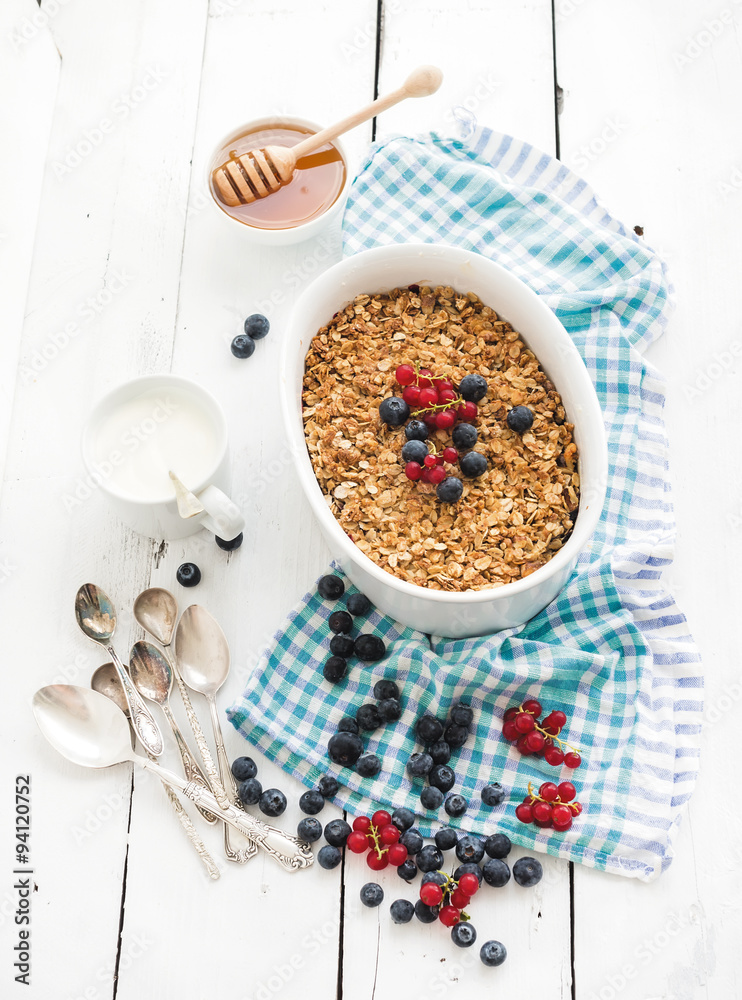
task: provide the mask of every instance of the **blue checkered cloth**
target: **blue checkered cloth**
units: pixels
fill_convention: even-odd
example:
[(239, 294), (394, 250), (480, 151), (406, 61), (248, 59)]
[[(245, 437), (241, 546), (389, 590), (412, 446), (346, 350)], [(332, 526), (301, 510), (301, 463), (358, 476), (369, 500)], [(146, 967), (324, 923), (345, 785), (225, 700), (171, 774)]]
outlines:
[[(559, 317), (576, 344), (593, 379), (604, 414), (611, 468), (601, 523), (567, 585), (552, 604), (525, 625), (482, 638), (456, 640), (419, 633), (373, 611), (367, 624), (388, 643), (388, 657), (372, 667), (351, 668), (345, 681), (333, 686), (321, 678), (328, 645), (327, 617), (337, 607), (311, 591), (289, 615), (255, 669), (243, 697), (229, 710), (230, 721), (260, 750), (310, 787), (327, 771), (337, 774), (342, 786), (336, 801), (354, 815), (375, 805), (408, 806), (417, 812), (419, 829), (427, 835), (449, 821), (445, 813), (432, 814), (421, 808), (419, 783), (412, 785), (405, 772), (405, 761), (416, 748), (411, 726), (424, 711), (443, 717), (453, 701), (462, 697), (474, 706), (476, 732), (453, 758), (459, 790), (470, 800), (466, 815), (450, 824), (481, 834), (504, 830), (517, 844), (607, 871), (650, 880), (671, 864), (673, 838), (698, 772), (703, 683), (699, 657), (685, 619), (661, 580), (672, 561), (675, 535), (663, 417), (664, 383), (642, 353), (664, 331), (671, 292), (665, 266), (658, 256), (603, 208), (588, 185), (553, 157), (509, 136), (478, 128), (466, 142), (438, 137), (398, 138), (373, 146), (353, 186), (344, 219), (345, 253), (402, 241), (446, 242), (494, 258), (528, 284)], [(330, 765), (325, 750), (339, 719), (371, 699), (374, 681), (393, 675), (403, 689), (403, 719), (370, 735), (367, 750), (381, 755), (385, 768), (376, 780)], [(570, 722), (562, 735), (583, 750), (584, 765), (574, 772), (552, 768), (541, 759), (521, 756), (501, 735), (503, 712), (528, 696), (539, 698), (546, 709), (563, 708)], [(566, 834), (519, 823), (513, 811), (532, 781), (574, 779), (584, 811)], [(479, 797), (483, 784), (499, 780), (511, 795), (500, 807), (486, 808)]]

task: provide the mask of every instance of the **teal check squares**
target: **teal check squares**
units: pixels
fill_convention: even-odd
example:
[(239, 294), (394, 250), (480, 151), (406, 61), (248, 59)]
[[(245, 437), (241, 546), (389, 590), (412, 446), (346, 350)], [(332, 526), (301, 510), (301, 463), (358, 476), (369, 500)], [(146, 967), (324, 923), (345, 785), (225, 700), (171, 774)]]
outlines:
[[(324, 772), (335, 773), (342, 785), (336, 801), (354, 815), (378, 804), (415, 809), (421, 833), (429, 834), (447, 823), (480, 835), (503, 830), (518, 844), (614, 873), (651, 881), (672, 862), (674, 836), (697, 775), (704, 684), (699, 657), (684, 617), (661, 579), (672, 562), (675, 533), (663, 416), (664, 382), (641, 353), (664, 332), (672, 293), (664, 262), (639, 239), (609, 214), (586, 183), (552, 157), (512, 137), (479, 128), (466, 140), (398, 137), (373, 146), (351, 190), (343, 224), (345, 254), (402, 241), (449, 243), (492, 257), (528, 284), (559, 317), (582, 355), (601, 402), (609, 448), (609, 480), (601, 521), (569, 582), (550, 606), (523, 626), (481, 638), (456, 640), (421, 634), (373, 611), (361, 628), (384, 637), (389, 655), (380, 663), (365, 667), (353, 661), (344, 681), (334, 686), (323, 680), (322, 667), (328, 655), (328, 617), (351, 593), (334, 606), (313, 590), (292, 610), (254, 671), (243, 696), (228, 712), (233, 725), (264, 753), (311, 787)], [(412, 784), (404, 768), (415, 749), (414, 720), (426, 711), (443, 718), (453, 702), (462, 697), (475, 709), (475, 732), (453, 758), (458, 790), (470, 801), (466, 814), (458, 820), (422, 809), (419, 782)], [(326, 746), (341, 717), (373, 699), (373, 684), (382, 677), (394, 677), (403, 691), (403, 719), (368, 735), (367, 749), (383, 758), (383, 774), (371, 780), (329, 763)], [(562, 708), (570, 720), (562, 735), (582, 750), (584, 764), (574, 773), (517, 753), (501, 735), (503, 712), (529, 695), (549, 709)], [(585, 810), (566, 834), (519, 823), (513, 813), (531, 781), (573, 779)], [(510, 795), (500, 807), (487, 808), (480, 799), (482, 785), (499, 780)]]

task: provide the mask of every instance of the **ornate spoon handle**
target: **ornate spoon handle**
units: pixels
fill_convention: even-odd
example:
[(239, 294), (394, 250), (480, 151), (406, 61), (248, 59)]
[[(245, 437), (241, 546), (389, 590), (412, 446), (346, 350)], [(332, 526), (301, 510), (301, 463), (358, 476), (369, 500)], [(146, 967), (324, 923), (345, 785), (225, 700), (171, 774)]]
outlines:
[[(228, 804), (230, 808), (237, 808), (241, 810), (238, 802), (234, 780), (225, 748), (215, 699), (213, 695), (208, 698), (221, 780), (229, 800)], [(248, 834), (248, 843), (241, 848), (235, 847), (232, 842), (231, 832), (229, 826), (225, 824), (224, 829), (224, 847), (227, 858), (236, 863), (244, 864), (257, 854), (258, 848), (252, 835)]]
[[(208, 789), (208, 783), (185, 741), (168, 704), (163, 702), (162, 707), (165, 715), (170, 725), (179, 750), (186, 778), (202, 785)], [(206, 810), (198, 809), (202, 816), (208, 823), (213, 824), (217, 822), (216, 818)]]
[(121, 682), (130, 711), (130, 722), (143, 747), (156, 758), (162, 754), (164, 746), (162, 734), (158, 726), (132, 682), (127, 671), (112, 645), (106, 645), (106, 649), (110, 656)]
[(132, 759), (181, 792), (197, 805), (202, 805), (239, 832), (255, 841), (272, 857), (288, 871), (295, 871), (310, 867), (313, 863), (314, 859), (310, 845), (279, 829), (263, 823), (254, 817), (232, 806), (222, 809), (213, 795), (201, 786), (183, 779), (149, 759), (133, 754)]

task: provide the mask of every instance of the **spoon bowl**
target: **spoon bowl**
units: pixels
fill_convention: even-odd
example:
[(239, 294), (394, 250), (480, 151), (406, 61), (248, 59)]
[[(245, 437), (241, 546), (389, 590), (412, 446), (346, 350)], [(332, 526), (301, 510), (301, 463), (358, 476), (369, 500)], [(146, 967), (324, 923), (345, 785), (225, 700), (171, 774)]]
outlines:
[(153, 644), (145, 640), (140, 640), (133, 645), (130, 654), (129, 667), (133, 682), (140, 693), (146, 698), (162, 706), (167, 704), (172, 689), (173, 677), (170, 667), (163, 655)]
[(222, 685), (228, 676), (230, 664), (230, 656), (228, 644), (224, 633), (218, 623), (206, 609), (199, 605), (191, 605), (183, 612), (175, 634), (175, 650), (179, 671), (184, 681), (192, 690), (207, 696), (213, 696)]
[(101, 643), (109, 642), (115, 630), (116, 624), (116, 614), (112, 603), (106, 594), (97, 585), (88, 583), (80, 587), (75, 597), (75, 612), (78, 625), (85, 635), (94, 641)]
[(115, 703), (97, 691), (70, 685), (49, 685), (38, 690), (33, 697), (32, 706), (37, 723), (43, 734), (53, 747), (70, 761), (84, 767), (101, 768), (133, 759), (127, 719)]
[(167, 589), (154, 587), (146, 590), (139, 594), (135, 601), (133, 610), (135, 619), (142, 628), (165, 647), (170, 646), (178, 615), (178, 606), (174, 597)]
[(102, 665), (95, 670), (91, 679), (91, 686), (93, 690), (103, 695), (115, 704), (124, 714), (128, 718), (130, 714), (128, 703), (115, 667), (111, 662)]

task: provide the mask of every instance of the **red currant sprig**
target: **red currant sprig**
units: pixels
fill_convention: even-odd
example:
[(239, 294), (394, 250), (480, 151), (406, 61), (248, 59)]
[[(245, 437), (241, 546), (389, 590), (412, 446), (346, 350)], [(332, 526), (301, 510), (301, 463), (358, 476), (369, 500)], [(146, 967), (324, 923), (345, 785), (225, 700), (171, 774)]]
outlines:
[(446, 879), (442, 884), (431, 882), (422, 884), (419, 895), (422, 902), (431, 907), (439, 907), (438, 918), (443, 925), (451, 928), (460, 921), (466, 921), (470, 919), (469, 914), (464, 911), (479, 888), (479, 882), (476, 875), (469, 873), (463, 874), (459, 880), (443, 872), (437, 872)]
[(366, 863), (374, 871), (381, 871), (390, 864), (395, 867), (402, 865), (407, 859), (407, 848), (399, 842), (401, 831), (392, 823), (390, 814), (384, 810), (377, 810), (372, 817), (360, 816), (353, 820), (352, 831), (347, 840), (347, 846), (353, 853), (366, 854)]
[(414, 418), (421, 418), (433, 429), (450, 430), (458, 419), (468, 422), (475, 420), (478, 413), (476, 403), (466, 400), (459, 396), (448, 378), (434, 375), (429, 369), (421, 368), (417, 361), (414, 366), (409, 364), (403, 364), (397, 367), (395, 374), (398, 384), (403, 387), (402, 397), (411, 408)]
[(542, 706), (536, 699), (529, 699), (519, 706), (513, 706), (504, 713), (503, 734), (507, 740), (516, 744), (516, 748), (524, 755), (542, 756), (551, 766), (559, 766), (563, 764), (572, 769), (579, 767), (582, 761), (579, 749), (560, 738), (559, 734), (567, 722), (567, 715), (562, 710), (554, 710), (540, 722)]
[(528, 794), (521, 804), (516, 807), (516, 817), (525, 824), (533, 823), (542, 828), (550, 828), (563, 833), (571, 827), (573, 819), (582, 812), (582, 804), (575, 800), (576, 792), (575, 786), (571, 782), (565, 781), (557, 785), (552, 782), (544, 782), (536, 793), (531, 782), (528, 786)]

